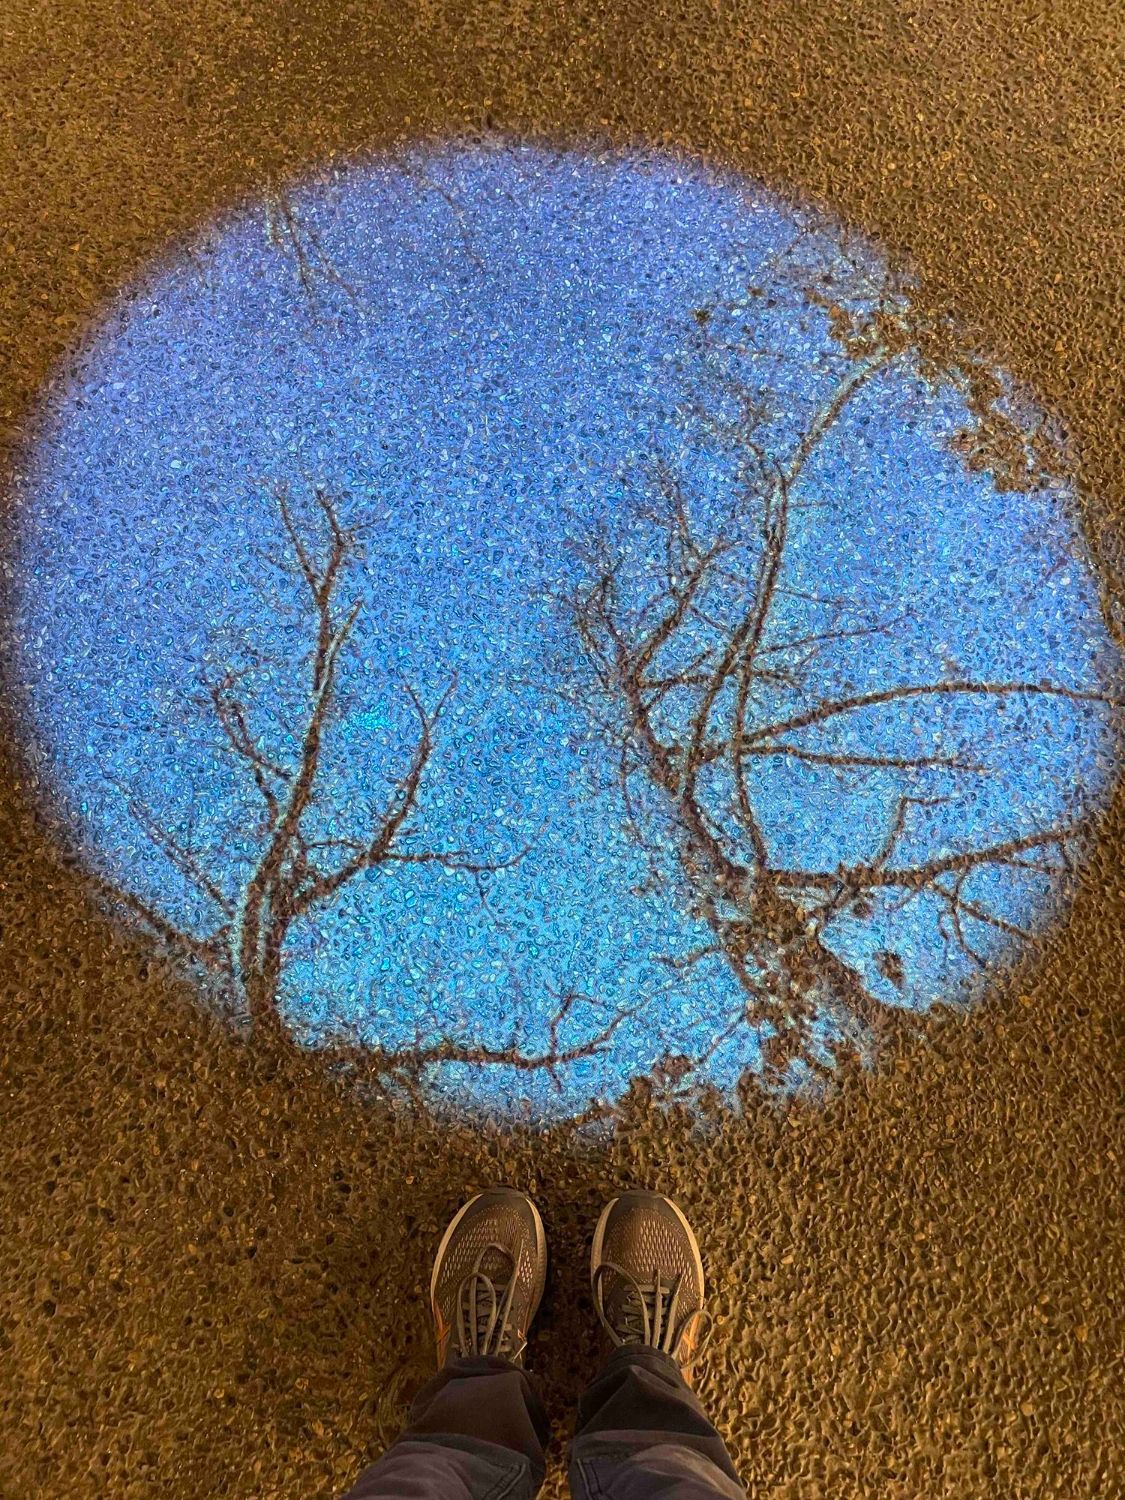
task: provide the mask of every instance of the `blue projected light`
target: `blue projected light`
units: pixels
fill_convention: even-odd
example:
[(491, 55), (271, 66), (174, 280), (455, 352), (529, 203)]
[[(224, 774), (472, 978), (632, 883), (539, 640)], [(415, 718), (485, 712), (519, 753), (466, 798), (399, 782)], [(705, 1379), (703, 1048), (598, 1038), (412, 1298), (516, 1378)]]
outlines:
[(756, 1076), (767, 1089), (819, 1088), (845, 1052), (869, 1060), (897, 1015), (978, 995), (986, 977), (1055, 912), (1114, 768), (1113, 656), (1050, 425), (864, 246), (737, 179), (661, 155), (570, 153), (500, 144), (453, 146), (339, 168), (241, 209), (123, 295), (46, 400), (38, 441), (17, 480), (22, 526), (10, 671), (28, 726), (33, 767), (106, 892), (176, 953), (252, 1034), (327, 1048), (358, 1039), (396, 1077), (463, 1106), (549, 1118), (619, 1097), (637, 1076), (669, 1093)]

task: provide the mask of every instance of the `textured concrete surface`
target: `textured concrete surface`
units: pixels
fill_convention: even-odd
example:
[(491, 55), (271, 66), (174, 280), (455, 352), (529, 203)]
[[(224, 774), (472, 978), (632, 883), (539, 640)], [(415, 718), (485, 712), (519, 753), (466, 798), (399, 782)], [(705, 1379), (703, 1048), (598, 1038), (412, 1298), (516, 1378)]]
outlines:
[[(653, 1115), (639, 1098), (611, 1141), (574, 1131), (481, 1133), (363, 1106), (311, 1064), (273, 1068), (204, 1021), (166, 965), (100, 913), (80, 872), (42, 837), (13, 724), (6, 727), (0, 836), (0, 991), (3, 997), (3, 1494), (332, 1494), (378, 1446), (430, 1358), (423, 1285), (440, 1225), (468, 1188), (500, 1176), (540, 1193), (555, 1248), (555, 1279), (534, 1351), (559, 1427), (596, 1350), (583, 1283), (584, 1239), (602, 1194), (623, 1181), (678, 1192), (698, 1222), (716, 1295), (717, 1329), (702, 1384), (754, 1494), (1105, 1496), (1123, 1485), (1119, 1326), (1112, 1300), (1124, 1274), (1120, 1212), (1121, 797), (1066, 927), (971, 1020), (935, 1020), (823, 1113), (759, 1111), (707, 1122)], [(100, 301), (178, 234), (243, 194), (316, 159), (417, 134), (477, 129), (680, 145), (827, 204), (913, 259), (935, 304), (955, 306), (1067, 421), (1079, 457), (1090, 538), (1120, 641), (1124, 478), (1120, 434), (1121, 117), (1112, 92), (1123, 58), (1112, 6), (1046, 10), (1027, 4), (629, 6), (419, 5), (129, 5), (13, 2), (0, 25), (0, 325), (4, 445), (14, 456), (29, 404)]]

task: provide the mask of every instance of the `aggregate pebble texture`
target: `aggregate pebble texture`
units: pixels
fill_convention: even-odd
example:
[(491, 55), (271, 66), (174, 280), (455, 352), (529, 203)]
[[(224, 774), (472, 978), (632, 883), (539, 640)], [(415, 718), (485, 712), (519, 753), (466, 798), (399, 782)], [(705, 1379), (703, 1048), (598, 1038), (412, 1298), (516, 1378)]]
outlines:
[[(358, 1098), (312, 1057), (271, 1059), (204, 1015), (188, 985), (151, 945), (107, 916), (81, 866), (52, 840), (33, 800), (16, 720), (6, 721), (0, 841), (0, 991), (3, 995), (2, 1494), (330, 1495), (344, 1488), (393, 1431), (431, 1356), (425, 1292), (429, 1255), (445, 1220), (470, 1189), (499, 1178), (538, 1194), (552, 1241), (554, 1273), (531, 1358), (545, 1382), (560, 1456), (575, 1396), (598, 1353), (584, 1277), (586, 1238), (602, 1198), (623, 1183), (676, 1193), (698, 1224), (714, 1294), (716, 1328), (699, 1382), (753, 1495), (1108, 1496), (1122, 1489), (1120, 1152), (1123, 802), (1116, 793), (1068, 920), (970, 1016), (930, 1016), (822, 1107), (747, 1100), (744, 1112), (656, 1111), (638, 1090), (610, 1134), (578, 1126), (461, 1128), (416, 1110)], [(1109, 630), (1121, 645), (1125, 470), (1120, 444), (1121, 42), (1113, 8), (934, 5), (443, 5), (15, 4), (0, 23), (0, 265), (3, 461), (15, 457), (29, 412), (52, 371), (110, 297), (181, 234), (316, 162), (410, 140), (471, 134), (686, 150), (830, 210), (913, 263), (932, 306), (954, 309), (1068, 426)]]

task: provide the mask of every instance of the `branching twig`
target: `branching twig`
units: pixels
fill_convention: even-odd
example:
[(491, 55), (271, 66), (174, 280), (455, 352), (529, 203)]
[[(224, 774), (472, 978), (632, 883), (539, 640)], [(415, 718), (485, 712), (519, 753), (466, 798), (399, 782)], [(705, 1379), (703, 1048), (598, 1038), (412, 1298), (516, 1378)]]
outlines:
[[(1065, 865), (1079, 826), (1051, 829), (966, 851), (908, 861), (897, 858), (910, 808), (948, 800), (899, 791), (882, 845), (873, 857), (828, 870), (780, 867), (774, 863), (747, 771), (770, 757), (838, 771), (877, 770), (915, 784), (927, 777), (987, 776), (992, 768), (970, 753), (806, 743), (801, 735), (862, 713), (917, 702), (1042, 697), (1118, 710), (1125, 705), (1101, 691), (1046, 682), (958, 678), (816, 697), (809, 691), (813, 663), (829, 645), (886, 634), (905, 618), (847, 624), (853, 601), (800, 587), (785, 572), (793, 517), (808, 507), (795, 495), (814, 458), (858, 394), (901, 358), (918, 361), (929, 377), (966, 380), (991, 401), (979, 366), (961, 361), (944, 333), (926, 324), (902, 289), (842, 252), (839, 282), (851, 286), (852, 307), (845, 306), (834, 288), (792, 284), (793, 304), (823, 308), (841, 352), (832, 385), (785, 453), (770, 455), (767, 436), (773, 402), (765, 388), (743, 382), (742, 370), (771, 354), (750, 332), (757, 290), (724, 308), (734, 333), (718, 359), (712, 313), (697, 315), (719, 402), (718, 415), (698, 401), (690, 413), (712, 439), (738, 451), (729, 505), (719, 507), (709, 535), (700, 534), (681, 481), (665, 462), (652, 465), (656, 493), (641, 517), (654, 536), (648, 588), (625, 569), (604, 523), (578, 551), (587, 580), (562, 601), (590, 676), (570, 701), (582, 703), (614, 753), (626, 822), (657, 870), (661, 835), (645, 830), (632, 783), (641, 778), (673, 834), (672, 853), (712, 939), (682, 959), (664, 960), (675, 972), (686, 972), (708, 955), (723, 957), (743, 996), (743, 1008), (715, 1037), (716, 1048), (740, 1026), (776, 1021), (783, 1049), (804, 1045), (809, 1066), (821, 1066), (807, 1049), (817, 1017), (878, 1032), (892, 1013), (822, 939), (829, 924), (846, 913), (870, 918), (875, 892), (895, 899), (899, 909), (928, 892), (953, 921), (955, 940), (977, 961), (962, 925), (969, 918), (1009, 937), (1027, 938), (1023, 928), (964, 894), (965, 882), (975, 870), (1005, 868), (1057, 873), (1041, 852), (1050, 849)], [(772, 623), (780, 599), (802, 601), (833, 614), (832, 624), (777, 633)], [(781, 715), (761, 709), (778, 691), (805, 696), (806, 703)]]
[[(401, 686), (416, 715), (417, 731), (407, 762), (369, 828), (338, 836), (310, 837), (305, 826), (314, 809), (323, 813), (326, 792), (323, 762), (342, 659), (360, 614), (360, 599), (340, 611), (336, 599), (355, 552), (356, 531), (344, 524), (328, 491), (316, 487), (313, 497), (322, 528), (322, 552), (299, 523), (288, 490), (280, 486), (273, 496), (313, 624), (304, 719), (289, 737), (295, 747), (291, 766), (264, 751), (253, 735), (250, 709), (239, 694), (262, 661), (247, 647), (252, 666), (229, 669), (205, 685), (205, 695), (234, 763), (244, 768), (267, 809), (266, 828), (251, 867), (232, 900), (202, 864), (194, 849), (194, 818), (190, 814), (186, 840), (178, 841), (125, 787), (119, 787), (136, 822), (191, 886), (217, 907), (223, 920), (205, 939), (183, 930), (133, 893), (113, 890), (113, 895), (181, 959), (201, 965), (235, 991), (258, 1034), (278, 1045), (292, 1045), (280, 1018), (279, 1003), (285, 957), (299, 948), (300, 925), (314, 909), (328, 906), (346, 886), (366, 871), (432, 864), (473, 879), (490, 916), (484, 885), (486, 878), (517, 866), (530, 852), (534, 839), (507, 857), (489, 860), (462, 848), (429, 847), (413, 842), (411, 823), (435, 752), (437, 729), (457, 684), (453, 677), (430, 709), (407, 680)], [(586, 1039), (564, 1046), (560, 1034), (578, 1006), (596, 1004), (591, 998), (572, 989), (564, 993), (548, 1023), (548, 1047), (541, 1051), (527, 1051), (516, 1032), (505, 1046), (463, 1039), (451, 1033), (407, 1048), (327, 1047), (326, 1061), (361, 1061), (367, 1070), (409, 1079), (438, 1064), (501, 1065), (556, 1074), (562, 1066), (599, 1054), (637, 1007), (620, 1010)]]

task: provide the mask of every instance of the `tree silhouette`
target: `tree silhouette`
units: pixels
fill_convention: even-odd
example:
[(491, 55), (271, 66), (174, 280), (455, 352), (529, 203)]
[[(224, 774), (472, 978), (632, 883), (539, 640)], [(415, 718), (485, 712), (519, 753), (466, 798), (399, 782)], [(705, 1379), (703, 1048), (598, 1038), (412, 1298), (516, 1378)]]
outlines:
[(355, 288), (339, 272), (313, 224), (297, 208), (289, 191), (280, 183), (270, 182), (265, 200), (265, 230), (268, 244), (281, 255), (291, 258), (311, 322), (315, 325), (321, 318), (325, 295), (335, 288), (347, 297), (356, 311), (362, 310)]
[[(951, 323), (923, 312), (905, 287), (888, 277), (875, 281), (860, 261), (842, 255), (828, 274), (808, 270), (798, 237), (771, 269), (769, 293), (754, 285), (739, 299), (696, 311), (698, 353), (709, 373), (688, 414), (710, 442), (732, 456), (729, 490), (716, 516), (673, 463), (654, 459), (643, 502), (618, 527), (606, 522), (575, 542), (582, 582), (558, 595), (581, 653), (557, 686), (585, 711), (612, 753), (629, 832), (649, 856), (654, 887), (668, 889), (667, 865), (711, 940), (673, 965), (684, 975), (708, 957), (726, 964), (741, 996), (698, 1065), (745, 1025), (759, 1031), (768, 1075), (781, 1080), (795, 1061), (824, 1076), (844, 1054), (867, 1056), (900, 1016), (829, 943), (833, 924), (873, 918), (876, 900), (892, 896), (902, 906), (925, 896), (941, 908), (941, 932), (981, 969), (985, 961), (972, 940), (978, 925), (1013, 938), (1032, 935), (967, 886), (978, 871), (1032, 871), (1053, 880), (1069, 870), (1083, 814), (1027, 834), (921, 858), (901, 854), (911, 818), (952, 795), (924, 789), (937, 776), (949, 784), (990, 774), (977, 746), (925, 753), (879, 743), (889, 713), (929, 703), (1052, 697), (1112, 707), (1106, 694), (1044, 681), (979, 679), (955, 667), (946, 677), (843, 692), (817, 679), (818, 662), (833, 644), (864, 654), (902, 620), (856, 616), (856, 601), (801, 592), (786, 571), (794, 518), (827, 503), (801, 491), (809, 466), (865, 387), (894, 368), (961, 394), (971, 418), (951, 444), (971, 468), (989, 471), (996, 488), (1031, 488), (1054, 482), (1063, 463), (1058, 438), (1041, 418), (1026, 420), (983, 358), (958, 346)], [(753, 778), (769, 759), (894, 780), (877, 848), (868, 857), (832, 868), (807, 867), (773, 854)], [(768, 322), (782, 315), (797, 320), (824, 316), (839, 354), (829, 387), (802, 426), (777, 420), (786, 395)], [(874, 955), (874, 970), (896, 990), (905, 988), (902, 954), (884, 949)], [(794, 633), (779, 620), (780, 600), (803, 601), (814, 622)], [(843, 729), (844, 743), (823, 742), (826, 733)]]
[[(254, 789), (260, 812), (250, 864), (231, 890), (229, 856), (210, 864), (195, 846), (190, 823), (185, 837), (174, 836), (128, 787), (116, 781), (131, 815), (151, 843), (168, 859), (210, 914), (202, 936), (169, 919), (156, 906), (125, 889), (111, 893), (148, 926), (172, 952), (203, 972), (249, 1021), (253, 1036), (275, 1047), (293, 1046), (279, 1008), (286, 955), (297, 928), (314, 921), (359, 877), (412, 865), (438, 865), (478, 881), (519, 863), (527, 848), (500, 862), (476, 858), (468, 849), (432, 847), (421, 838), (419, 797), (433, 763), (441, 723), (457, 684), (451, 679), (433, 707), (427, 707), (408, 681), (401, 682), (418, 727), (412, 741), (402, 744), (402, 766), (385, 801), (364, 826), (322, 837), (320, 827), (338, 828), (348, 817), (324, 805), (329, 793), (324, 768), (326, 739), (333, 727), (341, 660), (352, 643), (363, 602), (338, 603), (348, 571), (361, 553), (360, 529), (343, 525), (335, 500), (319, 486), (313, 493), (323, 547), (302, 528), (287, 489), (279, 488), (274, 496), (291, 557), (259, 556), (296, 586), (313, 636), (304, 661), (268, 659), (246, 642), (239, 642), (242, 661), (205, 679), (200, 703), (219, 732), (221, 748)], [(553, 1070), (601, 1051), (632, 1010), (620, 1011), (577, 1045), (564, 1045), (560, 1034), (580, 1007), (598, 1009), (596, 999), (569, 987), (555, 995), (545, 1050), (528, 1052), (522, 1044), (518, 1022), (503, 1043), (446, 1035), (417, 1038), (411, 1047), (327, 1045), (326, 1055), (363, 1062), (369, 1069), (414, 1079), (430, 1064), (455, 1063)], [(277, 753), (253, 728), (254, 712), (244, 689), (262, 677), (264, 665), (295, 678), (290, 696), (300, 711), (281, 737), (288, 749)], [(276, 609), (281, 589), (265, 591), (266, 602)]]

